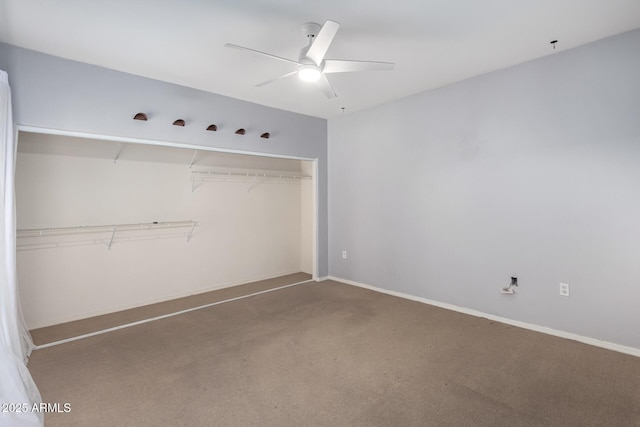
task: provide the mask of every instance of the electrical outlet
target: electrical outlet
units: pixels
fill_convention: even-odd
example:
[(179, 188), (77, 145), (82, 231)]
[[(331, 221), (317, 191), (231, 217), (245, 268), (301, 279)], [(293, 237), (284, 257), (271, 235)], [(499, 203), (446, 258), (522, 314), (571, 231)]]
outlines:
[(342, 259), (347, 259), (347, 252), (348, 251), (344, 250), (342, 252)]
[(559, 294), (562, 296), (566, 296), (567, 298), (570, 294), (569, 288), (569, 284), (565, 283), (560, 283), (559, 286)]

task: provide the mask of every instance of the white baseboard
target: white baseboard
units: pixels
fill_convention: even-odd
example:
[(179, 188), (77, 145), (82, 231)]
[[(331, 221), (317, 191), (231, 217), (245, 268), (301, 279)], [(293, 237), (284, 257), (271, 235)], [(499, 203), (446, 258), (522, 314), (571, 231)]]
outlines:
[(324, 277), (319, 277), (315, 279), (316, 282), (320, 282), (322, 281), (331, 279), (331, 277), (329, 276), (322, 276)]
[[(451, 304), (436, 301), (399, 292), (385, 289), (333, 276), (327, 276), (326, 279), (331, 280), (402, 298), (427, 304), (473, 316), (480, 317), (517, 327), (547, 334), (614, 351), (630, 355), (640, 357), (640, 349), (600, 340), (550, 328), (506, 318)], [(326, 280), (324, 278), (319, 280)]]

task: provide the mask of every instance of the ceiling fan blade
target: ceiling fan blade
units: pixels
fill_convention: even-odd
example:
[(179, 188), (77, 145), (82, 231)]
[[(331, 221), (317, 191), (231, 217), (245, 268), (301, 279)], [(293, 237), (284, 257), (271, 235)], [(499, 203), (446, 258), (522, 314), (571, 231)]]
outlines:
[(315, 83), (329, 99), (334, 98), (338, 97), (337, 96), (335, 92), (327, 78), (324, 74), (321, 74), (320, 77)]
[(241, 46), (228, 43), (227, 43), (223, 46), (227, 47), (242, 50), (248, 51), (271, 58), (298, 65), (302, 65), (299, 62), (291, 60), (270, 54), (253, 49)]
[(256, 87), (260, 87), (268, 84), (273, 82), (287, 77), (295, 74), (299, 71), (297, 70), (290, 72), (279, 76), (275, 78), (256, 84)]
[(341, 73), (346, 72), (371, 71), (392, 70), (396, 64), (392, 63), (384, 62), (362, 61), (342, 60), (331, 60), (327, 59), (324, 64), (323, 73)]
[(325, 55), (337, 32), (339, 27), (339, 23), (329, 20), (327, 20), (316, 36), (307, 53), (306, 56), (314, 62), (318, 67), (322, 62)]

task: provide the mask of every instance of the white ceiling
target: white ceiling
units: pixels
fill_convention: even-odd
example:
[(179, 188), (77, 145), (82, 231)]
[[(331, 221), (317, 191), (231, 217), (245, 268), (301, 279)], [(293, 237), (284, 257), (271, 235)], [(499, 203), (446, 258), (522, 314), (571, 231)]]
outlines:
[[(269, 106), (328, 119), (341, 114), (341, 107), (351, 112), (567, 49), (640, 27), (640, 0), (330, 0), (134, 0), (0, 0), (0, 41), (62, 57), (233, 97)], [(292, 70), (292, 65), (224, 47), (227, 42), (253, 48), (296, 60), (304, 41), (298, 28), (305, 22), (323, 23), (327, 18), (339, 22), (341, 26), (326, 58), (384, 61), (397, 63), (394, 71), (329, 75), (338, 98), (328, 99), (316, 88), (291, 77), (263, 87), (255, 84)], [(558, 39), (557, 50), (553, 50), (548, 42)]]

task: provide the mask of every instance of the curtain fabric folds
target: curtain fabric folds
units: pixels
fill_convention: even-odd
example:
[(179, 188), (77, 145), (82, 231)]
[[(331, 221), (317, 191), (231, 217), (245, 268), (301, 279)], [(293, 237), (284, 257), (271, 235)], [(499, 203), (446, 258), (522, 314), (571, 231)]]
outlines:
[(14, 182), (15, 170), (16, 141), (14, 137), (11, 104), (11, 93), (6, 72), (0, 70), (0, 198), (2, 202), (0, 209), (0, 380), (0, 426), (43, 426), (43, 414), (33, 408), (42, 401), (39, 392), (26, 366), (28, 358), (34, 346), (24, 320), (18, 294), (16, 272), (16, 228)]

